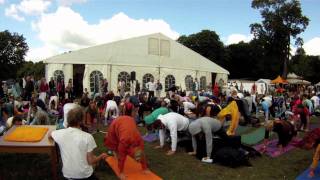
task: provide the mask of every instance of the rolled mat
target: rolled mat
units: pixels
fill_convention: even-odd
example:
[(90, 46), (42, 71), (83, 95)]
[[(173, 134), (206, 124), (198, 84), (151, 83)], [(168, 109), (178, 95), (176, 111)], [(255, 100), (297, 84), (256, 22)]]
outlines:
[[(125, 176), (126, 174), (126, 179), (129, 180), (162, 180), (162, 178), (161, 178), (152, 172), (147, 174), (144, 174), (141, 167), (140, 163), (137, 162), (129, 156), (128, 155), (125, 162), (124, 171)], [(118, 163), (116, 159), (112, 156), (110, 156), (106, 158), (106, 161), (113, 170), (118, 177), (119, 177), (120, 171), (119, 173)]]
[(308, 177), (309, 172), (310, 170), (310, 168), (308, 168), (297, 177), (296, 180), (320, 180), (320, 168), (319, 166), (315, 169), (314, 173), (315, 171), (315, 176), (312, 178)]
[(241, 138), (241, 142), (248, 145), (254, 145), (258, 143), (264, 139), (265, 133), (265, 128), (263, 127), (261, 127), (247, 134), (242, 135)]
[(263, 153), (269, 156), (274, 158), (286, 153), (297, 147), (294, 146), (295, 142), (298, 142), (302, 139), (298, 138), (294, 138), (291, 143), (289, 143), (285, 148), (284, 146), (283, 151), (279, 151), (279, 148), (277, 147), (278, 139), (274, 139), (270, 141), (269, 142), (264, 152), (263, 149), (264, 144), (262, 143), (258, 145), (255, 145), (254, 148), (255, 149), (261, 153)]

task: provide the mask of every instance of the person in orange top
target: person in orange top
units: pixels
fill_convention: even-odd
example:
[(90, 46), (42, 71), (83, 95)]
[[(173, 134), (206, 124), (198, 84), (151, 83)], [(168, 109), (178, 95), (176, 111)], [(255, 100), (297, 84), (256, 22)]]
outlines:
[(137, 128), (136, 123), (133, 117), (136, 117), (139, 108), (134, 106), (132, 103), (126, 102), (124, 106), (125, 106), (125, 116), (120, 116), (114, 120), (108, 130), (108, 132), (104, 140), (104, 144), (108, 149), (113, 151), (115, 156), (118, 160), (118, 165), (120, 172), (119, 179), (125, 179), (125, 176), (123, 172), (126, 159), (127, 154), (128, 155), (134, 158), (138, 162), (140, 162), (144, 173), (150, 173), (147, 167), (147, 163), (144, 151), (144, 142), (138, 129)]

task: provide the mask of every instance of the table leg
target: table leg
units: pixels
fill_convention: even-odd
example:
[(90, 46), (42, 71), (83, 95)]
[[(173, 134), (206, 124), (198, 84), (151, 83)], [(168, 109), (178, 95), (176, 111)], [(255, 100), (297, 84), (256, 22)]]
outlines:
[(50, 159), (51, 157), (51, 170), (53, 177), (54, 180), (57, 180), (58, 179), (57, 170), (57, 152), (55, 147), (51, 148)]

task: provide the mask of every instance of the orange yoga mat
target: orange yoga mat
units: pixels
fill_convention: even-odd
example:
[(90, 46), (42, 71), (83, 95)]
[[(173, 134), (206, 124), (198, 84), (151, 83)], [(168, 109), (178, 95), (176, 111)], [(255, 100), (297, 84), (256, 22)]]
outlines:
[(8, 141), (21, 142), (37, 142), (41, 141), (47, 132), (48, 130), (48, 128), (43, 127), (25, 126), (20, 126), (15, 129), (9, 134), (7, 134), (4, 138), (4, 140)]
[[(161, 180), (163, 179), (153, 173), (145, 174), (142, 171), (141, 164), (137, 162), (129, 156), (128, 155), (125, 162), (124, 173), (128, 179), (126, 180)], [(119, 170), (117, 160), (112, 156), (110, 156), (106, 158), (106, 161), (110, 166), (116, 174), (118, 177), (119, 175)]]

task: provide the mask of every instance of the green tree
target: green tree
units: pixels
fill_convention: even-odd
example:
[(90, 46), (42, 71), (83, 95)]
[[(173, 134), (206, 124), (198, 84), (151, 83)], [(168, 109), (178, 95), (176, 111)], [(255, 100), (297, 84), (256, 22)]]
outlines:
[(34, 63), (30, 61), (28, 62), (24, 62), (17, 72), (17, 76), (19, 77), (23, 77), (29, 75), (33, 75), (35, 79), (39, 79), (45, 76), (45, 65), (42, 61), (35, 63)]
[(12, 33), (7, 30), (0, 32), (0, 61), (1, 65), (0, 78), (1, 79), (15, 78), (18, 69), (22, 64), (24, 62), (24, 58), (29, 48), (28, 47), (27, 43), (25, 42), (25, 38), (17, 33)]
[(302, 40), (297, 36), (305, 30), (309, 23), (309, 19), (305, 16), (302, 13), (300, 2), (297, 0), (252, 0), (252, 8), (259, 9), (262, 17), (262, 23), (255, 23), (250, 25), (252, 33), (254, 34), (255, 38), (261, 38), (266, 40), (265, 42), (266, 51), (268, 58), (273, 61), (270, 64), (281, 67), (278, 71), (280, 72), (282, 68), (282, 74), (285, 78), (287, 74), (287, 65), (289, 60), (290, 54), (290, 50), (291, 38), (300, 41)]
[(202, 30), (202, 31), (195, 34), (192, 34), (188, 36), (184, 35), (178, 38), (178, 42), (184, 45), (212, 61), (225, 68), (228, 65), (227, 60), (227, 54), (224, 48), (224, 46), (216, 32), (208, 30)]

